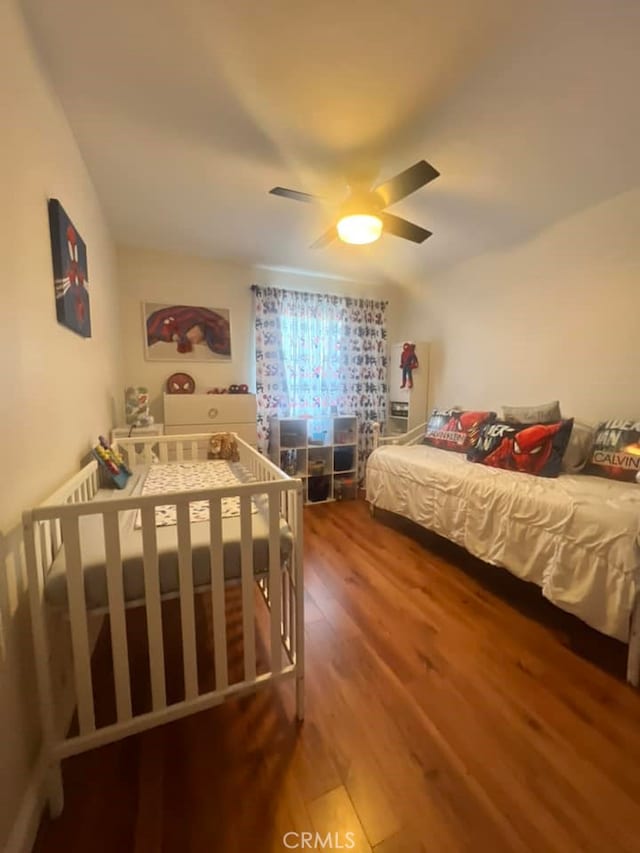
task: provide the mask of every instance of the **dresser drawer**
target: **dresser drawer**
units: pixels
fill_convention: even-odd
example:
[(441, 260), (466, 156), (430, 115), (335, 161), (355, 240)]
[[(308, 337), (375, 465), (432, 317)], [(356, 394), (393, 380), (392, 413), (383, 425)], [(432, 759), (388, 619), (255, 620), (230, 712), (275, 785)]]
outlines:
[(216, 395), (202, 394), (184, 395), (176, 394), (170, 395), (164, 394), (164, 421), (166, 426), (182, 425), (209, 424), (217, 429), (219, 423), (239, 423), (256, 422), (256, 400), (255, 395)]
[(216, 422), (215, 424), (209, 423), (198, 423), (185, 424), (177, 426), (169, 426), (165, 425), (165, 435), (197, 434), (200, 433), (227, 432), (237, 433), (239, 437), (255, 448), (257, 444), (257, 432), (256, 423), (220, 423)]

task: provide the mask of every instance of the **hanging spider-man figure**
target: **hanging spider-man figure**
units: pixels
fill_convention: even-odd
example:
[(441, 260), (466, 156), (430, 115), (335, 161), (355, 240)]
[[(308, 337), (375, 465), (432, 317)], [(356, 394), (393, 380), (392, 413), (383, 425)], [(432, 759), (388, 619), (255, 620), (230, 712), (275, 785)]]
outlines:
[(403, 345), (400, 362), (400, 367), (402, 370), (402, 381), (401, 388), (413, 388), (412, 370), (419, 368), (419, 364), (417, 356), (415, 352), (415, 344), (411, 342), (405, 342)]
[(504, 436), (499, 445), (482, 460), (485, 465), (527, 473), (540, 475), (549, 461), (553, 450), (553, 440), (560, 430), (566, 427), (566, 422), (561, 421), (551, 424), (537, 424), (521, 429), (517, 432)]

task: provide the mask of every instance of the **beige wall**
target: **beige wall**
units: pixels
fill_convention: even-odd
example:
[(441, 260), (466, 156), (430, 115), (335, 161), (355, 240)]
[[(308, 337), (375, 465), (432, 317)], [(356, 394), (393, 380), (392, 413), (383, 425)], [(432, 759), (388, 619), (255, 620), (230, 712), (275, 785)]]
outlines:
[[(25, 797), (38, 749), (37, 708), (19, 524), (21, 510), (38, 502), (75, 470), (98, 434), (110, 427), (114, 392), (122, 387), (118, 374), (118, 325), (114, 251), (91, 182), (60, 106), (40, 68), (16, 1), (0, 3), (0, 114), (2, 118), (0, 173), (3, 201), (0, 217), (0, 384), (3, 487), (0, 491), (0, 845), (3, 850)], [(56, 323), (46, 198), (59, 197), (87, 244), (93, 330), (93, 338), (85, 340)]]
[[(204, 258), (150, 250), (119, 247), (118, 252), (119, 283), (121, 295), (121, 340), (125, 384), (148, 386), (152, 401), (152, 412), (156, 420), (162, 420), (162, 394), (167, 377), (175, 371), (184, 371), (195, 377), (197, 393), (215, 386), (227, 386), (232, 383), (246, 383), (255, 391), (255, 361), (253, 344), (252, 295), (249, 286), (253, 283), (309, 291), (320, 291), (390, 300), (387, 310), (390, 340), (396, 333), (398, 312), (403, 298), (394, 288), (258, 268), (247, 265), (223, 263)], [(232, 340), (232, 363), (193, 362), (149, 362), (144, 357), (142, 307), (142, 301), (172, 304), (177, 302), (230, 309)]]
[(594, 420), (610, 417), (638, 417), (640, 406), (638, 391), (638, 351), (640, 307), (640, 244), (638, 237), (640, 190), (630, 190), (593, 207), (585, 209), (503, 251), (478, 256), (429, 281), (422, 296), (415, 295), (406, 323), (415, 337), (425, 334), (432, 339), (431, 405), (498, 406), (505, 404), (535, 404), (556, 398), (561, 400), (563, 414)]

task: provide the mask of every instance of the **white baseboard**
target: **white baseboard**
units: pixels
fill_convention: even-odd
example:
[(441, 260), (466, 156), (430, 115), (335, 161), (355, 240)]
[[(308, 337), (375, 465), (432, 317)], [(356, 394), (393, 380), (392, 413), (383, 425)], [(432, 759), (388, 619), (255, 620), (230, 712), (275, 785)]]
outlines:
[(21, 804), (8, 839), (5, 853), (30, 853), (36, 839), (41, 817), (45, 804), (45, 794), (44, 790), (45, 776), (45, 763), (41, 756), (37, 762), (23, 796)]

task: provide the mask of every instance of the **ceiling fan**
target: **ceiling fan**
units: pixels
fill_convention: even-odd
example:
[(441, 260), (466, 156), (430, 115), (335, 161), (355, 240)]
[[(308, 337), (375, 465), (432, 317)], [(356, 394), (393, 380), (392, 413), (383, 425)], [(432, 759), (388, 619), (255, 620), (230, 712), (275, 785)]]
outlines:
[[(426, 161), (421, 160), (388, 181), (372, 189), (363, 190), (351, 190), (346, 200), (342, 203), (336, 223), (311, 245), (311, 248), (323, 248), (337, 238), (345, 242), (355, 244), (365, 244), (375, 242), (385, 232), (420, 244), (433, 233), (391, 213), (386, 212), (385, 208), (406, 197), (439, 176), (439, 172)], [(271, 189), (269, 193), (294, 200), (309, 203), (320, 203), (324, 201), (321, 197), (277, 186)]]

